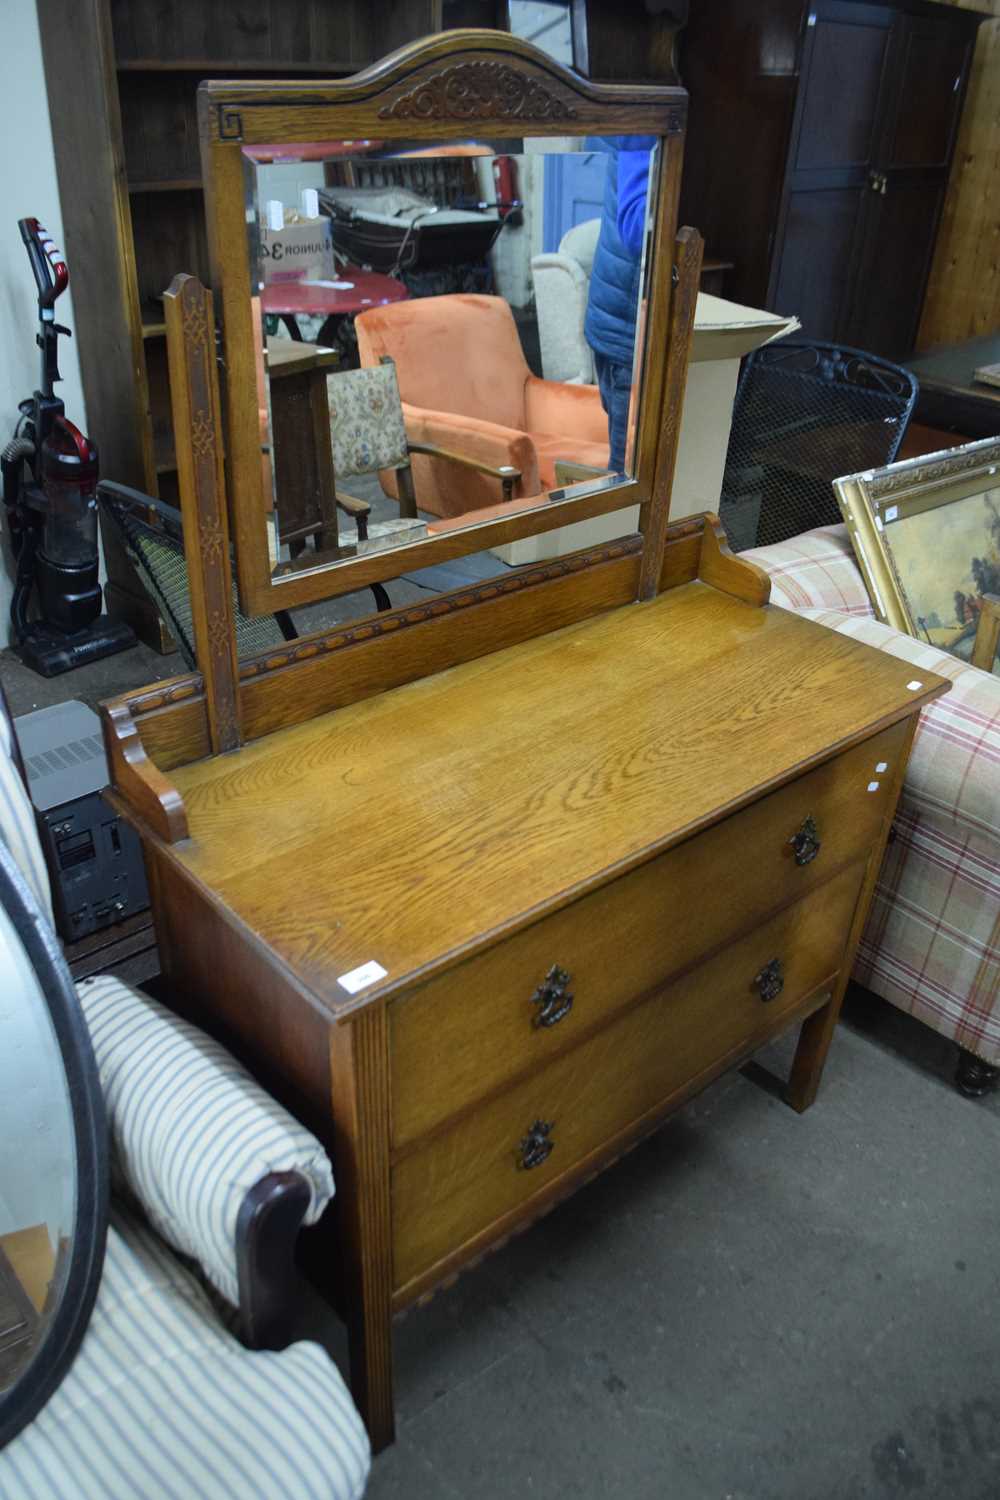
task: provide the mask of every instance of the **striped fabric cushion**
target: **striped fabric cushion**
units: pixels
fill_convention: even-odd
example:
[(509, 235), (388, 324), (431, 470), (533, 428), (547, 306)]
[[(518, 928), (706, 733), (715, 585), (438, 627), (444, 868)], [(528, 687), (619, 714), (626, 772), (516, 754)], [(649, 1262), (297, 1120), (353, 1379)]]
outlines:
[(145, 1227), (117, 1206), (113, 1211), (102, 1282), (86, 1337), (66, 1378), (39, 1415), (0, 1454), (0, 1500), (224, 1500), (355, 1500), (363, 1494), (370, 1465), (368, 1437), (335, 1365), (317, 1344), (299, 1343), (277, 1353), (248, 1351), (222, 1329), (202, 1289)]
[(53, 917), (48, 876), (38, 836), (34, 811), (12, 756), (11, 730), (5, 715), (0, 712), (0, 833), (17, 862), (41, 908), (51, 921)]
[(303, 1174), (313, 1191), (305, 1222), (315, 1223), (334, 1194), (330, 1163), (318, 1140), (271, 1098), (222, 1047), (149, 997), (108, 976), (83, 981), (77, 988), (91, 1034), (109, 1117), (113, 1173), (136, 1196), (150, 1222), (170, 1244), (199, 1263), (209, 1280), (230, 1304), (239, 1302), (235, 1234), (239, 1209), (249, 1189), (269, 1172), (293, 1170)]
[(870, 617), (873, 610), (845, 525), (835, 525), (810, 531), (781, 543), (762, 548), (750, 549), (740, 554), (741, 558), (755, 562), (768, 573), (772, 581), (771, 602), (797, 612), (813, 609), (832, 609), (849, 616)]

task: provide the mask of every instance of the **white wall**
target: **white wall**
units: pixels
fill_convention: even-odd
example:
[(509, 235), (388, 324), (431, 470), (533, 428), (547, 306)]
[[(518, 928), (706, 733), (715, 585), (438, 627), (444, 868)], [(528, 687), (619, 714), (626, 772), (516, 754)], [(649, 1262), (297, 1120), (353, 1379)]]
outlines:
[[(0, 446), (13, 434), (19, 400), (31, 395), (38, 384), (39, 352), (35, 343), (37, 312), (34, 281), (16, 221), (23, 217), (36, 216), (61, 248), (64, 242), (35, 0), (4, 0), (0, 5), (0, 43), (3, 53), (3, 87), (0, 91), (0, 232)], [(74, 340), (61, 339), (60, 368), (64, 381), (55, 389), (65, 403), (68, 417), (86, 432), (86, 417)], [(0, 578), (0, 646), (8, 644), (12, 568), (4, 524)], [(72, 288), (56, 303), (57, 321), (73, 329)]]

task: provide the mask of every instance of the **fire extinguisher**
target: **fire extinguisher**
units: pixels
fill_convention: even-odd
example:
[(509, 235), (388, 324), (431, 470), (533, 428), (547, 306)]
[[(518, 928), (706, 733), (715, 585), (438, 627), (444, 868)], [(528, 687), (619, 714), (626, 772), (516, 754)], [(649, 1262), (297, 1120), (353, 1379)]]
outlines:
[(495, 196), (495, 206), (503, 222), (514, 228), (522, 222), (522, 203), (518, 196), (517, 169), (514, 158), (508, 154), (494, 157), (492, 166)]

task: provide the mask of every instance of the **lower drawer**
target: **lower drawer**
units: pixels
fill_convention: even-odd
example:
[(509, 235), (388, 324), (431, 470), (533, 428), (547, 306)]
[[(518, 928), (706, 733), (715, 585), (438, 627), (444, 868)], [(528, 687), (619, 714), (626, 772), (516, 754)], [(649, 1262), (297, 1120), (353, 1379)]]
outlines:
[[(424, 1142), (397, 1155), (392, 1170), (394, 1289), (419, 1291), (463, 1245), (507, 1232), (520, 1213), (530, 1217), (532, 1199), (675, 1097), (681, 1099), (732, 1061), (764, 1043), (839, 967), (865, 868), (858, 863), (761, 927), (491, 1101), (473, 1109)], [(768, 1000), (767, 978), (756, 981), (777, 960), (781, 990)], [(437, 1052), (435, 1036), (427, 1034), (428, 1052)]]

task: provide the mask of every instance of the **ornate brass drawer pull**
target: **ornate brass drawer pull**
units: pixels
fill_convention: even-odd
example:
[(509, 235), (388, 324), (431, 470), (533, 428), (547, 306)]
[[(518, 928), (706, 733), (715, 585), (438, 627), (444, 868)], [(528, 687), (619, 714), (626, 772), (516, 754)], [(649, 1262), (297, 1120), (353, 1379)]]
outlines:
[(767, 1002), (776, 998), (784, 988), (784, 980), (781, 959), (775, 958), (765, 965), (754, 978), (753, 985), (758, 991), (762, 1001)]
[(521, 1169), (528, 1170), (540, 1166), (552, 1152), (554, 1143), (549, 1138), (554, 1123), (536, 1119), (519, 1145), (520, 1158), (519, 1165)]
[(531, 997), (532, 1003), (539, 1008), (532, 1021), (533, 1027), (551, 1027), (558, 1023), (572, 1008), (573, 996), (569, 989), (571, 978), (569, 972), (555, 964), (549, 971), (543, 982)]
[(799, 829), (791, 837), (788, 841), (794, 849), (795, 863), (800, 866), (810, 863), (817, 855), (821, 847), (817, 826), (813, 816), (809, 815), (805, 819)]

